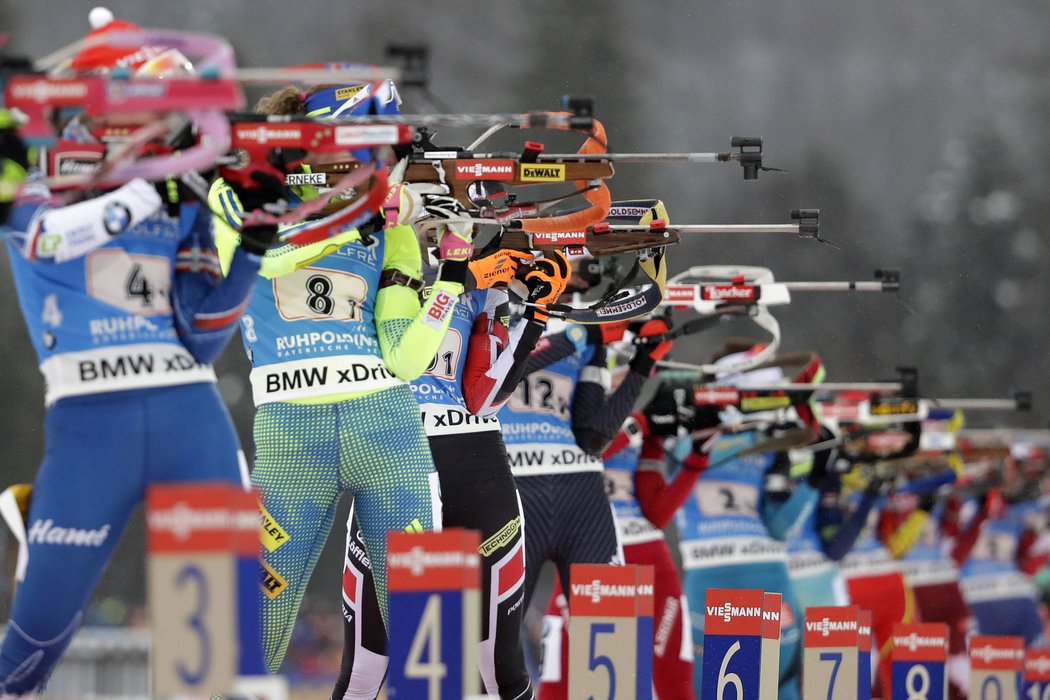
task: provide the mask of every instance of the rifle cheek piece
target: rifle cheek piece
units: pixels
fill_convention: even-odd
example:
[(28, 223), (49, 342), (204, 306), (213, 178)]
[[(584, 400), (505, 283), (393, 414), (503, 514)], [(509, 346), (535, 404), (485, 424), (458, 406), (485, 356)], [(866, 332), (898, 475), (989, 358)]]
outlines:
[(726, 160), (738, 160), (743, 168), (743, 180), (757, 180), (759, 172), (762, 168), (762, 137), (745, 137), (733, 136), (731, 140), (731, 148), (737, 150), (727, 156)]
[(798, 233), (800, 237), (805, 238), (819, 239), (819, 209), (795, 209), (790, 212), (790, 218), (798, 222)]

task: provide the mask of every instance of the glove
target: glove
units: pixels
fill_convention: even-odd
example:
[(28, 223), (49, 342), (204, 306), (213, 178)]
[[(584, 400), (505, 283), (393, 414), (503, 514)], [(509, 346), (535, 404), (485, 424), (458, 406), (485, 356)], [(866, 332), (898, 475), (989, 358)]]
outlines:
[(629, 325), (629, 321), (617, 321), (607, 323), (587, 325), (587, 344), (594, 345), (607, 345), (622, 340), (625, 332)]
[[(631, 371), (646, 376), (650, 374), (656, 362), (664, 357), (670, 350), (673, 344), (672, 340), (663, 340), (658, 342), (644, 342), (639, 344), (635, 355), (630, 364)], [(642, 339), (662, 336), (670, 331), (670, 322), (664, 319), (659, 318), (650, 320), (643, 324), (637, 335)]]
[(556, 302), (563, 292), (571, 274), (571, 268), (567, 256), (560, 251), (553, 251), (527, 268), (521, 268), (524, 273), (522, 278), (529, 292), (525, 301), (539, 306), (527, 306), (525, 314), (527, 318), (544, 324), (550, 319), (545, 306)]
[(532, 260), (532, 255), (521, 251), (506, 249), (498, 249), (493, 252), (468, 261), (468, 272), (474, 283), (474, 289), (486, 289), (498, 286), (507, 286), (514, 278), (523, 260)]
[(920, 495), (918, 503), (918, 508), (928, 513), (932, 511), (936, 503), (936, 495), (935, 491), (928, 491)]
[[(823, 487), (828, 475), (829, 466), (834, 449), (828, 448), (813, 453), (812, 458), (812, 466), (807, 478), (808, 484), (815, 489), (819, 489)], [(835, 436), (829, 428), (822, 426), (816, 441), (819, 443), (835, 440)]]
[[(286, 189), (283, 183), (273, 175), (259, 171), (251, 173), (251, 179), (259, 185), (255, 187), (245, 187), (239, 183), (229, 182), (240, 202), (242, 210), (247, 214), (259, 210), (275, 213), (280, 213), (287, 209)], [(247, 224), (240, 229), (240, 247), (249, 253), (261, 256), (278, 241), (278, 228), (276, 224)]]
[(16, 130), (16, 122), (10, 113), (6, 110), (0, 109), (0, 225), (7, 220), (13, 202), (26, 175), (28, 167), (28, 155), (26, 147)]
[(403, 225), (410, 225), (428, 215), (426, 207), (433, 198), (440, 197), (447, 199), (450, 192), (448, 186), (438, 183), (408, 183), (400, 182), (391, 186), (387, 197), (382, 206), (386, 226)]
[(691, 425), (695, 415), (695, 408), (693, 403), (691, 386), (681, 382), (661, 382), (652, 400), (643, 408), (643, 412), (653, 435), (666, 437), (677, 435), (679, 425)]

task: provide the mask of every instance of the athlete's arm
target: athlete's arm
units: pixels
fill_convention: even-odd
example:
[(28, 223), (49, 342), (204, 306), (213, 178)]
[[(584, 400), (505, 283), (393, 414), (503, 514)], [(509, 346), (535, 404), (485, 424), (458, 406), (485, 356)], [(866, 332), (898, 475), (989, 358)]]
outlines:
[(806, 518), (815, 506), (819, 495), (817, 490), (806, 481), (800, 483), (792, 489), (790, 477), (791, 464), (787, 454), (780, 452), (775, 455), (774, 463), (765, 476), (762, 497), (762, 517), (768, 531), (773, 538), (783, 541)]
[(175, 326), (183, 343), (198, 362), (209, 363), (219, 355), (232, 334), (247, 303), (259, 269), (260, 257), (239, 248), (233, 251), (225, 277), (220, 268), (211, 230), (211, 215), (202, 205), (182, 205), (181, 217), (193, 217), (188, 233), (180, 243), (176, 259), (172, 301)]
[(383, 276), (376, 298), (375, 318), (383, 360), (387, 368), (400, 378), (409, 381), (422, 375), (437, 352), (452, 318), (452, 312), (464, 287), (463, 283), (466, 273), (466, 261), (444, 261), (429, 296), (422, 305), (417, 290), (404, 282), (421, 279), (422, 259), (414, 228), (406, 225), (398, 225), (385, 229)]
[(509, 316), (509, 302), (506, 292), (500, 289), (492, 289), (487, 292), (485, 310), (475, 319), (464, 370), (463, 390), (468, 410), (475, 415), (484, 416), (495, 414), (509, 398), (524, 375), (525, 364), (546, 325), (530, 318), (520, 318), (509, 334), (506, 326)]
[[(818, 523), (825, 523), (819, 528), (824, 554), (834, 561), (840, 560), (846, 556), (863, 530), (871, 510), (879, 500), (880, 494), (877, 483), (873, 483), (863, 491), (857, 507), (843, 521), (841, 517), (842, 511), (836, 507), (838, 523), (831, 522), (826, 513), (818, 515)], [(827, 507), (822, 497), (820, 506), (822, 511)]]
[[(952, 521), (947, 524), (949, 528), (953, 527), (955, 529), (953, 546), (950, 555), (957, 566), (961, 566), (968, 559), (980, 536), (983, 524), (990, 516), (987, 497), (964, 528), (959, 522), (960, 513), (956, 512)], [(946, 534), (950, 533), (951, 529), (946, 529)]]
[(591, 358), (581, 371), (573, 399), (572, 412), (572, 429), (578, 446), (589, 455), (599, 456), (613, 439), (634, 405), (648, 376), (630, 370), (620, 385), (612, 395), (607, 394), (610, 384), (606, 350), (603, 346), (596, 346)]
[(658, 528), (663, 529), (689, 496), (697, 479), (707, 465), (707, 456), (691, 452), (673, 479), (668, 484), (664, 475), (665, 453), (661, 436), (649, 435), (644, 416), (640, 413), (634, 413), (631, 418), (646, 426), (642, 430), (644, 435), (639, 462), (634, 478), (635, 493), (643, 513), (650, 522)]
[(142, 222), (160, 209), (161, 199), (153, 185), (141, 179), (135, 179), (113, 191), (78, 203), (56, 208), (51, 203), (51, 193), (41, 180), (27, 182), (12, 208), (5, 232), (20, 254), (28, 260), (49, 263), (62, 263), (85, 255), (111, 241), (114, 237)]

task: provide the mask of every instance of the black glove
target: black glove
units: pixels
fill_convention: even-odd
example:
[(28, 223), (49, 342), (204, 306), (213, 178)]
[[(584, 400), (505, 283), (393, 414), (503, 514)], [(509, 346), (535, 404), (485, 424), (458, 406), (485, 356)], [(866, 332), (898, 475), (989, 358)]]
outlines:
[[(812, 459), (812, 467), (807, 477), (807, 481), (811, 487), (818, 490), (823, 487), (828, 475), (829, 467), (831, 463), (833, 454), (837, 452), (834, 447), (813, 452)], [(822, 426), (816, 442), (823, 442), (834, 440), (835, 436), (828, 428)]]
[(658, 386), (655, 396), (643, 410), (652, 434), (659, 436), (672, 436), (677, 435), (679, 425), (691, 425), (695, 415), (695, 408), (693, 404), (691, 386), (681, 382), (663, 382)]
[(920, 509), (928, 513), (932, 511), (936, 504), (936, 495), (935, 491), (928, 491), (920, 495), (918, 506)]
[[(251, 175), (251, 180), (258, 185), (247, 187), (233, 182), (228, 183), (238, 197), (245, 215), (259, 209), (273, 213), (278, 213), (287, 207), (286, 188), (280, 180), (271, 174), (255, 170)], [(262, 256), (278, 240), (278, 227), (274, 224), (245, 225), (240, 231), (241, 246), (246, 252)]]

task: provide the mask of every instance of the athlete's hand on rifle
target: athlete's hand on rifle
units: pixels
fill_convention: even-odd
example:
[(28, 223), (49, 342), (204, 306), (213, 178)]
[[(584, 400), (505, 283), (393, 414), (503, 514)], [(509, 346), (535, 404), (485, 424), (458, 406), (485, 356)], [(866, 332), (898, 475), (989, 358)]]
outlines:
[(383, 205), (383, 209), (386, 226), (403, 225), (410, 225), (429, 215), (427, 204), (436, 204), (440, 205), (441, 201), (449, 199), (450, 190), (447, 186), (439, 183), (415, 182), (399, 182), (391, 186), (386, 200)]
[[(656, 362), (664, 357), (672, 349), (673, 341), (666, 339), (659, 339), (670, 331), (671, 326), (668, 320), (661, 318), (656, 318), (645, 322), (637, 332), (637, 336), (641, 342), (637, 346), (636, 353), (630, 364), (631, 371), (647, 376), (650, 374)], [(646, 342), (646, 338), (654, 339)]]
[(509, 285), (517, 273), (522, 262), (532, 259), (532, 254), (517, 250), (500, 248), (474, 259), (468, 261), (468, 288), (483, 289)]
[(278, 228), (276, 224), (251, 224), (252, 213), (260, 210), (272, 214), (282, 214), (287, 208), (286, 188), (278, 178), (271, 174), (256, 170), (250, 176), (256, 186), (250, 187), (233, 182), (228, 183), (240, 201), (245, 224), (240, 230), (240, 245), (246, 252), (261, 256), (278, 241)]
[(7, 220), (13, 202), (25, 177), (28, 166), (28, 156), (25, 144), (17, 133), (15, 120), (7, 110), (0, 109), (0, 225)]
[(546, 306), (556, 302), (563, 292), (571, 274), (571, 267), (565, 254), (560, 251), (553, 251), (530, 266), (521, 268), (519, 275), (529, 291), (525, 301), (532, 305), (526, 307), (525, 315), (528, 319), (545, 324), (549, 319)]
[(586, 324), (587, 333), (585, 340), (586, 344), (600, 346), (618, 342), (622, 340), (630, 322), (625, 320), (613, 322), (597, 324)]

